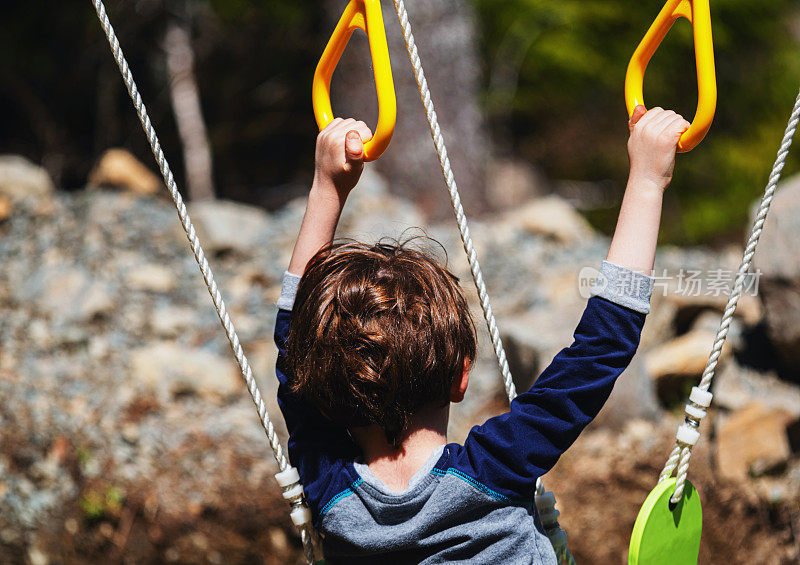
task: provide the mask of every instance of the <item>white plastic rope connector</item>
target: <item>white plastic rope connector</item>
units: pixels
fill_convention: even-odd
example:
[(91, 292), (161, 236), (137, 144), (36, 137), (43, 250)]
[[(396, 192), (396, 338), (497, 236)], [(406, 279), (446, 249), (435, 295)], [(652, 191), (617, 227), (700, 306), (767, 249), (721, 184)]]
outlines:
[(308, 527), (311, 523), (312, 518), (310, 510), (304, 506), (299, 506), (292, 509), (290, 513), (290, 517), (295, 526), (299, 528)]
[(299, 528), (311, 527), (312, 517), (310, 510), (305, 505), (303, 485), (300, 482), (300, 476), (298, 470), (294, 467), (288, 467), (286, 470), (276, 473), (275, 478), (282, 491), (283, 498), (289, 502), (292, 508), (290, 516), (294, 524)]
[(290, 505), (290, 519), (300, 532), (303, 543), (308, 543), (312, 548), (316, 537), (313, 525), (313, 518), (311, 512), (306, 504), (304, 496), (304, 490), (300, 480), (300, 476), (298, 470), (294, 467), (290, 467), (275, 474), (276, 481), (282, 490), (282, 496)]
[(300, 481), (299, 473), (295, 467), (289, 467), (284, 471), (280, 472), (275, 475), (276, 481), (282, 490), (283, 498), (291, 503), (302, 500), (304, 492), (303, 487)]
[(732, 290), (721, 319), (714, 343), (699, 385), (693, 389), (686, 411), (685, 421), (678, 429), (677, 440), (659, 477), (659, 482), (668, 479), (676, 470), (676, 483), (671, 502), (677, 503), (681, 500), (687, 478), (693, 445), (696, 444), (695, 433), (699, 439), (699, 424), (711, 403), (712, 397), (709, 391), (738, 303), (743, 291), (766, 219), (771, 205), (796, 132), (800, 121), (800, 91), (790, 115), (778, 152), (748, 238), (739, 268), (736, 274)]
[(707, 390), (703, 390), (698, 387), (693, 387), (689, 397), (689, 401), (694, 404), (700, 407), (706, 408), (710, 407), (711, 403), (713, 399), (713, 394)]
[(275, 474), (275, 478), (280, 487), (283, 488), (289, 487), (295, 484), (300, 482), (300, 476), (298, 470), (294, 467), (287, 467), (286, 469)]
[(693, 387), (689, 398), (689, 402), (685, 407), (685, 424), (697, 429), (702, 420), (707, 414), (707, 408), (710, 407), (713, 397), (712, 393), (701, 389), (697, 387)]
[(685, 423), (680, 425), (676, 434), (676, 440), (678, 444), (686, 446), (694, 446), (700, 438), (700, 432), (695, 428)]

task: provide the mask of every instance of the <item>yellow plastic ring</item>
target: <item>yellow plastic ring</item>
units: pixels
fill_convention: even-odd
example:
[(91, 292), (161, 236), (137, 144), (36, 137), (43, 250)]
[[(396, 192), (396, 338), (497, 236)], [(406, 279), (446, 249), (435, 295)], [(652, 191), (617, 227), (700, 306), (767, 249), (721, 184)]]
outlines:
[(350, 0), (333, 32), (316, 68), (312, 86), (312, 98), (315, 117), (320, 131), (326, 127), (334, 118), (330, 97), (330, 85), (333, 74), (352, 34), (357, 29), (361, 29), (367, 34), (374, 73), (375, 84), (379, 107), (378, 121), (373, 137), (364, 144), (364, 161), (372, 161), (378, 158), (387, 148), (394, 132), (396, 121), (396, 98), (382, 13), (379, 0)]
[(710, 128), (716, 109), (717, 92), (709, 0), (668, 0), (636, 49), (627, 68), (625, 83), (625, 96), (628, 113), (631, 117), (637, 105), (644, 105), (643, 89), (644, 73), (651, 58), (674, 23), (678, 18), (683, 17), (692, 23), (694, 40), (698, 89), (698, 100), (696, 113), (691, 125), (681, 136), (678, 146), (678, 152), (688, 152), (701, 142)]

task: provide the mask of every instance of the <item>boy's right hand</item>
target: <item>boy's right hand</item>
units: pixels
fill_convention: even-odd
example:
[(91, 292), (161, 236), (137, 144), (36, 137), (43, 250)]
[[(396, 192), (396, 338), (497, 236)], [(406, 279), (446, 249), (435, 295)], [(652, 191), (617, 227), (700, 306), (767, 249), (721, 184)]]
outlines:
[(671, 181), (674, 167), (677, 144), (681, 135), (690, 125), (683, 117), (674, 112), (657, 107), (648, 111), (641, 105), (636, 107), (629, 123), (630, 137), (628, 143), (628, 150), (630, 161), (630, 175), (635, 185), (644, 184), (657, 187), (661, 191), (665, 190)]
[(316, 145), (316, 158), (314, 184), (319, 187), (333, 187), (341, 198), (345, 198), (357, 183), (363, 170), (364, 156), (364, 143), (372, 138), (372, 132), (364, 122), (348, 119), (336, 118), (324, 129), (318, 135)]

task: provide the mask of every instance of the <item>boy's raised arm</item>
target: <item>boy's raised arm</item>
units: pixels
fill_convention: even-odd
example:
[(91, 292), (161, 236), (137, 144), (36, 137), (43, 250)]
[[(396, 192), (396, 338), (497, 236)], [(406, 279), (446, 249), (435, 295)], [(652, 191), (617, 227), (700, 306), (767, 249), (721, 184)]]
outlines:
[(363, 170), (364, 154), (363, 143), (372, 138), (372, 133), (364, 123), (351, 119), (337, 118), (318, 135), (316, 147), (314, 180), (309, 195), (307, 207), (289, 266), (288, 272), (297, 275), (302, 275), (310, 259), (321, 249), (325, 247), (333, 241), (340, 216), (348, 195), (357, 183)]
[(604, 286), (595, 288), (574, 335), (574, 342), (558, 354), (529, 391), (520, 394), (512, 404), (509, 413), (498, 416), (473, 429), (460, 452), (455, 454), (454, 461), (457, 467), (506, 498), (524, 501), (532, 496), (537, 478), (548, 471), (598, 413), (608, 398), (616, 380), (629, 364), (637, 349), (652, 289), (651, 273), (655, 256), (663, 193), (671, 179), (678, 139), (689, 124), (678, 115), (658, 108), (646, 113), (643, 107), (638, 107), (629, 123), (631, 134), (628, 145), (631, 167), (630, 175), (612, 244), (601, 272), (606, 281)]
[(300, 473), (309, 505), (314, 515), (318, 517), (319, 501), (331, 498), (329, 490), (341, 489), (339, 485), (331, 482), (330, 477), (334, 477), (343, 457), (356, 457), (355, 447), (345, 429), (334, 425), (314, 407), (290, 390), (295, 371), (287, 361), (286, 348), (298, 284), (310, 259), (320, 250), (332, 242), (342, 209), (351, 190), (355, 187), (363, 168), (363, 142), (371, 138), (371, 132), (364, 123), (353, 120), (335, 119), (317, 138), (315, 174), (306, 210), (288, 270), (284, 277), (275, 329), (275, 340), (278, 350), (276, 373), (279, 382), (278, 401), (289, 432), (289, 454)]
[(647, 112), (643, 106), (637, 106), (629, 123), (630, 135), (628, 146), (630, 173), (617, 224), (607, 258), (610, 263), (635, 271), (647, 274), (652, 273), (660, 223), (663, 194), (672, 179), (677, 143), (681, 134), (691, 125), (675, 112), (656, 108)]

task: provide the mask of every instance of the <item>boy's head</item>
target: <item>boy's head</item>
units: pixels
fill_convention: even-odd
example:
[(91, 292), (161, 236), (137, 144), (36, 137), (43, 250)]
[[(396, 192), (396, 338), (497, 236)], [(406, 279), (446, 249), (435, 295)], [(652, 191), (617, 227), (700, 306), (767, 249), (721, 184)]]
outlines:
[(427, 254), (404, 243), (380, 243), (373, 245), (350, 242), (335, 244), (319, 252), (309, 263), (299, 285), (287, 347), (287, 357), (295, 372), (294, 391), (313, 403), (329, 418), (344, 426), (378, 425), (384, 432), (388, 443), (397, 445), (410, 416), (428, 407), (443, 407), (462, 396), (454, 391), (454, 383), (459, 383), (476, 354), (476, 334), (469, 310), (456, 277)]

